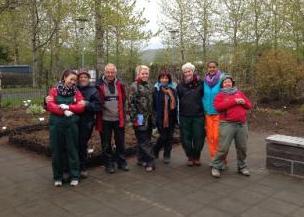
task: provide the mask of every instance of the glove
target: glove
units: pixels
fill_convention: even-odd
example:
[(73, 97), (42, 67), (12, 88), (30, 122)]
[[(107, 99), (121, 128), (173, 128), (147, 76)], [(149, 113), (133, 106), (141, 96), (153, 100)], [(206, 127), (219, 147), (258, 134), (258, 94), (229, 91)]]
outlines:
[(60, 104), (59, 107), (63, 110), (68, 110), (69, 108), (69, 106), (65, 104)]
[(64, 113), (65, 116), (68, 117), (72, 116), (74, 113), (68, 110), (65, 110)]

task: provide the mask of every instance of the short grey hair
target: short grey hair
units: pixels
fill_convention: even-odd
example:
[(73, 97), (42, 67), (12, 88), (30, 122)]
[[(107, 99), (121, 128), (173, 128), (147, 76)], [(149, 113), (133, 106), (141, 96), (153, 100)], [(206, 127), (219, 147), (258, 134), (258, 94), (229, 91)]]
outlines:
[(188, 62), (186, 63), (182, 66), (182, 70), (183, 72), (187, 70), (188, 69), (192, 70), (193, 73), (195, 71), (195, 67), (192, 63)]
[(105, 71), (109, 70), (107, 69), (113, 67), (115, 71), (116, 72), (117, 72), (117, 68), (116, 68), (115, 64), (111, 63), (108, 63), (105, 67)]

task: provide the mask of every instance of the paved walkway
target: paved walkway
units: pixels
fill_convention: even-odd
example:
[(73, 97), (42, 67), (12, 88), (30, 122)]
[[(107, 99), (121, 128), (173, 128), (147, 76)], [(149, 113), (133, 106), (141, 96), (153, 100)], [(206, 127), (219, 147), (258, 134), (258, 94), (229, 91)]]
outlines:
[[(242, 177), (236, 173), (235, 158), (235, 151), (233, 147), (228, 158), (230, 166), (221, 179), (212, 179), (206, 160), (201, 167), (189, 168), (185, 165), (185, 158), (180, 145), (173, 150), (173, 162), (168, 166), (158, 161), (156, 171), (149, 174), (135, 164), (135, 159), (129, 159), (131, 172), (118, 172), (112, 175), (105, 174), (102, 166), (90, 169), (90, 177), (82, 182), (78, 187), (65, 186), (61, 188), (52, 187), (50, 160), (45, 157), (7, 145), (7, 138), (0, 139), (0, 163), (1, 167), (0, 186), (0, 216), (7, 217), (13, 216), (46, 217), (76, 216), (89, 217), (123, 217), (127, 216), (138, 217), (234, 217), (280, 217), (284, 216), (293, 217), (304, 217), (304, 180), (299, 179), (268, 172), (264, 167), (265, 163), (265, 146), (264, 139), (266, 135), (251, 133), (250, 138), (248, 161), (251, 169), (252, 177)], [(205, 148), (202, 160), (209, 159)]]

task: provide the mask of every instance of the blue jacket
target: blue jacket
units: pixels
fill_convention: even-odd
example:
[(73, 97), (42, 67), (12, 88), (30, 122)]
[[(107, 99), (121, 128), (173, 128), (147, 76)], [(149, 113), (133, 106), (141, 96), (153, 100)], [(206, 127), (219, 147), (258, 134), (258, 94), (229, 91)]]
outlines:
[(224, 73), (222, 72), (219, 80), (217, 84), (212, 87), (211, 87), (204, 81), (203, 80), (204, 89), (204, 94), (202, 100), (202, 102), (204, 109), (206, 115), (211, 115), (218, 114), (218, 113), (214, 107), (214, 99), (216, 95), (220, 92), (221, 88), (220, 86)]

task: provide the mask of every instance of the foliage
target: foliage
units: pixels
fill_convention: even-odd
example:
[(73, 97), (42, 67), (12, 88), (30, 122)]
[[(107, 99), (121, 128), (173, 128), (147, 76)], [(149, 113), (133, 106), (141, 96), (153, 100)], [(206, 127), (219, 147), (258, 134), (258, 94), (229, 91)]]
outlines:
[(263, 53), (263, 54), (258, 60), (256, 65), (255, 82), (254, 82), (257, 89), (258, 94), (261, 98), (265, 98), (269, 100), (277, 100), (289, 102), (297, 97), (296, 92), (298, 83), (304, 78), (304, 69), (303, 65), (298, 64), (297, 60), (293, 54), (285, 50), (271, 50)]
[(31, 104), (31, 106), (30, 104), (26, 110), (26, 113), (29, 114), (34, 115), (32, 116), (40, 115), (44, 113), (45, 113), (45, 111), (41, 105), (35, 104)]

